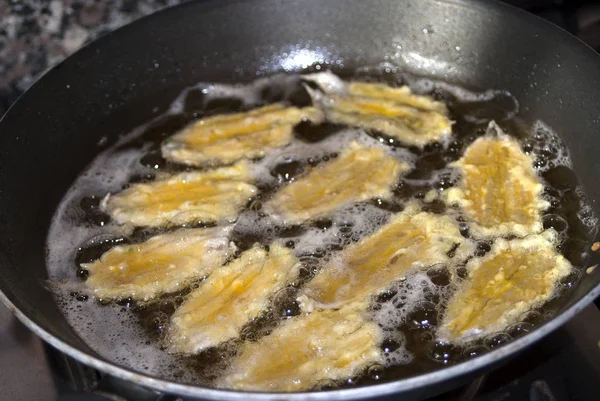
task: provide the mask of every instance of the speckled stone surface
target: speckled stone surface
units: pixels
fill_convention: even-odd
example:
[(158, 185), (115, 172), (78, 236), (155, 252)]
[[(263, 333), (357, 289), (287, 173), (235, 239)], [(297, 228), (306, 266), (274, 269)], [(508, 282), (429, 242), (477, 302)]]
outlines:
[(0, 117), (20, 94), (47, 70), (89, 42), (119, 27), (165, 7), (181, 3), (186, 0), (0, 0)]

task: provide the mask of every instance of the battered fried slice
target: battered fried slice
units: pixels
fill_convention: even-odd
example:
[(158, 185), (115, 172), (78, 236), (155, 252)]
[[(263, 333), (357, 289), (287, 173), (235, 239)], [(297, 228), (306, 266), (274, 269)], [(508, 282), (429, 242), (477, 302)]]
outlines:
[(244, 158), (260, 158), (269, 151), (287, 145), (293, 138), (292, 130), (294, 125), (304, 120), (312, 120), (318, 123), (322, 118), (322, 111), (312, 107), (303, 108), (289, 107), (279, 104), (274, 104), (247, 112), (213, 116), (196, 122), (179, 133), (167, 139), (162, 145), (162, 154), (166, 159), (194, 166), (228, 164)]
[(267, 212), (280, 217), (288, 223), (295, 224), (317, 217), (326, 215), (345, 205), (375, 198), (387, 199), (392, 195), (391, 187), (398, 179), (399, 175), (409, 169), (409, 165), (386, 154), (385, 149), (364, 147), (354, 142), (334, 160), (314, 168), (305, 176), (284, 187), (264, 207)]
[(287, 392), (313, 389), (323, 382), (347, 379), (358, 374), (361, 370), (375, 363), (382, 363), (382, 356), (378, 345), (382, 339), (377, 324), (365, 319), (364, 314), (365, 305), (350, 305), (338, 310), (324, 310), (302, 315), (286, 320), (269, 335), (257, 341), (244, 343), (236, 358), (224, 376), (216, 382), (219, 387), (241, 390), (268, 391), (283, 391)]
[(457, 259), (462, 259), (467, 255), (471, 247), (460, 234), (457, 224), (452, 218), (425, 212), (419, 212), (416, 204), (411, 204), (402, 212), (392, 218), (390, 222), (373, 234), (350, 246), (332, 258), (316, 276), (302, 290), (300, 299), (303, 309), (310, 311), (314, 308), (329, 308), (355, 302), (367, 302), (370, 297), (386, 289), (393, 282), (406, 274), (415, 267), (422, 268), (449, 263), (452, 256)]
[(253, 178), (247, 163), (241, 162), (233, 166), (198, 172), (185, 172), (160, 180), (145, 184), (134, 184), (129, 188), (113, 196), (108, 195), (103, 201), (101, 206), (118, 224), (128, 223), (137, 226), (147, 226), (180, 225), (199, 220), (206, 222), (214, 222), (231, 221), (235, 219), (240, 209), (258, 189), (252, 184)]
[(197, 289), (192, 292), (189, 297), (175, 313), (172, 319), (169, 336), (170, 346), (173, 351), (184, 353), (195, 353), (238, 336), (241, 328), (265, 310), (272, 295), (283, 288), (296, 278), (298, 271), (298, 262), (290, 250), (275, 243), (268, 253), (260, 247), (256, 246), (245, 252), (237, 259), (230, 264), (217, 270)]
[(455, 294), (449, 303), (440, 330), (440, 336), (451, 341), (470, 339), (501, 330), (517, 320), (522, 313), (531, 308), (539, 306), (555, 294), (557, 281), (571, 272), (572, 267), (566, 259), (555, 251), (556, 233), (552, 231), (547, 231), (541, 234), (529, 236), (523, 239), (509, 241), (502, 239), (496, 240), (491, 251), (485, 257), (471, 259), (467, 264), (469, 275), (462, 287)]
[(468, 218), (474, 223), (470, 231), (478, 236), (509, 235), (524, 236), (533, 233), (540, 233), (543, 228), (540, 212), (548, 206), (547, 202), (541, 199), (540, 195), (544, 188), (532, 166), (533, 160), (523, 152), (516, 141), (503, 133), (494, 123), (487, 132), (499, 131), (498, 135), (481, 137), (468, 147), (463, 157), (452, 165), (461, 172), (462, 180), (458, 186), (448, 190), (447, 201), (461, 206)]
[(383, 84), (375, 83), (351, 82), (348, 86), (348, 91), (351, 95), (392, 101), (409, 106), (416, 109), (424, 111), (433, 111), (442, 114), (447, 115), (448, 112), (445, 104), (441, 102), (433, 100), (431, 97), (425, 96), (414, 95), (408, 86), (397, 87), (391, 87)]
[(235, 246), (228, 240), (232, 227), (225, 227), (186, 229), (153, 237), (145, 242), (137, 244), (117, 246), (105, 253), (95, 262), (80, 265), (90, 272), (85, 284), (97, 298), (125, 298), (130, 297), (137, 300), (148, 300), (162, 293), (171, 292), (182, 289), (192, 280), (205, 276), (224, 263), (235, 251)]
[(324, 110), (327, 119), (336, 123), (345, 124), (370, 129), (374, 129), (396, 138), (401, 142), (407, 145), (420, 146), (451, 135), (451, 122), (445, 105), (428, 97), (416, 95), (406, 86), (395, 88), (380, 84), (372, 83), (354, 82), (343, 84), (341, 80), (333, 74), (316, 74), (305, 78), (314, 81), (322, 88), (324, 92), (309, 90), (315, 104), (319, 104)]

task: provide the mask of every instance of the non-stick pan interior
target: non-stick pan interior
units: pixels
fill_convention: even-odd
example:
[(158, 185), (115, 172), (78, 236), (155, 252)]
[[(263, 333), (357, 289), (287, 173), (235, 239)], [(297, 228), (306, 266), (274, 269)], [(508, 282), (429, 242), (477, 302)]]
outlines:
[[(509, 90), (520, 102), (521, 114), (526, 121), (542, 120), (559, 133), (571, 151), (575, 169), (597, 213), (600, 196), (600, 163), (596, 162), (600, 147), (595, 135), (599, 128), (600, 93), (596, 89), (600, 81), (600, 57), (564, 32), (522, 12), (500, 4), (459, 1), (411, 0), (282, 1), (266, 0), (228, 2), (215, 0), (182, 5), (143, 19), (89, 45), (45, 75), (9, 111), (0, 124), (0, 289), (12, 304), (48, 333), (84, 352), (92, 352), (66, 322), (45, 285), (45, 242), (51, 216), (70, 184), (95, 155), (135, 127), (161, 113), (183, 88), (200, 81), (244, 82), (275, 71), (297, 71), (316, 63), (337, 68), (371, 65), (386, 61), (418, 75), (430, 76), (472, 88)], [(565, 308), (582, 298), (600, 283), (600, 268), (583, 278)]]

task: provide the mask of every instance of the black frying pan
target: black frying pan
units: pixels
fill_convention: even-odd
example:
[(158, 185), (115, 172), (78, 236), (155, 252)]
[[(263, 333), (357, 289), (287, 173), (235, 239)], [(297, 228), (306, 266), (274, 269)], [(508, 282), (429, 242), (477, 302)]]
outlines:
[[(575, 169), (596, 211), (600, 213), (600, 173), (598, 132), (600, 128), (600, 57), (569, 34), (532, 16), (499, 3), (483, 3), (460, 0), (377, 0), (235, 1), (213, 0), (182, 5), (143, 19), (89, 45), (45, 75), (7, 112), (0, 125), (0, 297), (27, 326), (58, 349), (96, 368), (152, 388), (207, 399), (351, 399), (402, 394), (415, 399), (456, 386), (470, 376), (498, 364), (556, 328), (600, 294), (600, 268), (582, 279), (556, 318), (518, 340), (476, 359), (428, 374), (370, 387), (290, 395), (219, 391), (158, 380), (107, 361), (89, 348), (67, 323), (44, 284), (46, 278), (44, 246), (51, 217), (60, 200), (79, 172), (103, 149), (96, 144), (106, 135), (108, 145), (135, 127), (161, 113), (183, 88), (199, 81), (249, 81), (260, 71), (296, 70), (319, 60), (347, 67), (378, 63), (386, 59), (417, 75), (430, 75), (468, 87), (507, 89), (520, 101), (523, 120), (541, 119), (561, 134), (571, 153)], [(297, 44), (307, 49), (300, 58), (293, 55)]]

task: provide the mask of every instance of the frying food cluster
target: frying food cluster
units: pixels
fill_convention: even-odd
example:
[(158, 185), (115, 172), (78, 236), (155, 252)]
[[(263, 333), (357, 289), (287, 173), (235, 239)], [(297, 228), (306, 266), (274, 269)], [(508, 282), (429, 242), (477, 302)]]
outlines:
[[(370, 132), (374, 130), (407, 147), (422, 147), (433, 142), (449, 144), (453, 125), (444, 103), (414, 93), (407, 87), (393, 87), (377, 83), (346, 82), (328, 72), (304, 76), (313, 106), (297, 107), (276, 103), (233, 114), (216, 115), (200, 119), (164, 141), (160, 150), (166, 159), (195, 169), (135, 184), (121, 192), (105, 196), (100, 206), (117, 224), (128, 227), (152, 227), (168, 230), (141, 243), (115, 246), (95, 261), (81, 265), (89, 274), (84, 284), (88, 293), (100, 299), (148, 301), (195, 285), (169, 320), (164, 344), (172, 354), (195, 354), (231, 341), (240, 341), (234, 357), (214, 383), (220, 387), (246, 390), (301, 391), (356, 377), (370, 367), (388, 364), (380, 347), (386, 336), (371, 313), (374, 299), (389, 290), (392, 284), (418, 273), (445, 266), (454, 289), (447, 302), (436, 336), (452, 344), (463, 344), (514, 324), (525, 311), (538, 307), (555, 295), (558, 281), (572, 272), (572, 265), (557, 251), (558, 235), (552, 228), (544, 229), (542, 213), (550, 204), (541, 198), (544, 186), (534, 169), (532, 155), (524, 152), (520, 144), (492, 122), (486, 133), (470, 145), (459, 160), (449, 165), (458, 176), (457, 186), (408, 200), (399, 211), (394, 209), (383, 226), (336, 250), (307, 276), (304, 260), (282, 239), (240, 250), (230, 239), (241, 210), (260, 193), (259, 168), (253, 160), (282, 152), (294, 141), (293, 127), (301, 122), (337, 124)], [(327, 218), (368, 201), (388, 202), (400, 180), (416, 167), (380, 142), (350, 141), (339, 154), (307, 169), (263, 200), (260, 211), (283, 227), (293, 227)], [(301, 313), (278, 322), (265, 336), (251, 340), (240, 340), (243, 328), (263, 315), (279, 292), (293, 287)], [(487, 255), (477, 255), (475, 243), (481, 239), (493, 244)], [(448, 206), (442, 214), (426, 209), (434, 201)], [(209, 225), (191, 229), (184, 226), (199, 220)], [(469, 223), (470, 236), (462, 235), (461, 222)]]

